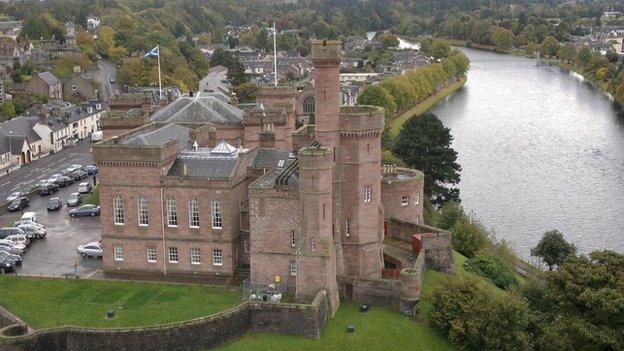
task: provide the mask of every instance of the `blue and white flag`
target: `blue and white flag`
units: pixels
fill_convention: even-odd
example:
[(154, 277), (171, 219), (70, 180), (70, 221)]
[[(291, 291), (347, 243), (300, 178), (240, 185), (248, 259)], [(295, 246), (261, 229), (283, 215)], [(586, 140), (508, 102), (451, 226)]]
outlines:
[(154, 57), (159, 56), (159, 48), (160, 47), (156, 46), (144, 55), (145, 59), (147, 57)]

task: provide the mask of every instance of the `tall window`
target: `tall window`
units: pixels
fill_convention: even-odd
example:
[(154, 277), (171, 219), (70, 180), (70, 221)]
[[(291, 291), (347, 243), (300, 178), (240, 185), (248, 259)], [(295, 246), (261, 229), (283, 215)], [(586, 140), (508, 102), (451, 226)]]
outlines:
[(218, 266), (222, 266), (223, 262), (222, 260), (223, 258), (223, 253), (221, 249), (213, 249), (213, 265)]
[(294, 246), (296, 245), (296, 241), (295, 230), (292, 230), (291, 233), (290, 242), (291, 240), (291, 246), (295, 247)]
[(345, 219), (345, 236), (348, 237), (350, 236), (350, 219)]
[(402, 196), (401, 205), (402, 206), (404, 207), (409, 205), (409, 197), (407, 196)]
[(178, 263), (179, 256), (178, 255), (178, 251), (177, 247), (169, 247), (168, 251), (169, 257), (169, 262), (172, 263)]
[(189, 200), (189, 226), (192, 228), (199, 228), (200, 224), (199, 213), (199, 209), (197, 199), (193, 198)]
[(414, 197), (414, 205), (419, 205), (420, 199), (419, 194), (415, 194)]
[(303, 106), (303, 113), (307, 114), (316, 112), (315, 111), (315, 103), (314, 96), (310, 95), (304, 99)]
[(291, 260), (293, 261), (290, 261), (290, 275), (292, 276), (296, 276), (297, 274), (297, 265), (295, 260)]
[(166, 201), (167, 212), (168, 224), (169, 227), (177, 227), (178, 221), (177, 211), (176, 207), (176, 203), (174, 199), (169, 197)]
[(364, 202), (371, 202), (372, 196), (372, 187), (370, 186), (365, 186), (364, 189)]
[(120, 196), (115, 196), (113, 199), (113, 203), (114, 223), (117, 225), (124, 225), (124, 216), (123, 201)]
[(199, 248), (191, 248), (191, 264), (197, 265), (201, 264), (201, 253)]
[(147, 200), (144, 196), (139, 196), (137, 201), (138, 203), (138, 222), (139, 226), (148, 226), (149, 221), (148, 220), (148, 209)]
[(212, 202), (212, 228), (215, 229), (222, 229), (222, 219), (220, 201), (217, 197)]
[(157, 256), (156, 247), (148, 247), (147, 250), (147, 258), (148, 262), (156, 262), (157, 260)]
[(123, 246), (121, 245), (115, 245), (114, 248), (114, 257), (115, 261), (123, 261), (124, 259), (124, 253)]

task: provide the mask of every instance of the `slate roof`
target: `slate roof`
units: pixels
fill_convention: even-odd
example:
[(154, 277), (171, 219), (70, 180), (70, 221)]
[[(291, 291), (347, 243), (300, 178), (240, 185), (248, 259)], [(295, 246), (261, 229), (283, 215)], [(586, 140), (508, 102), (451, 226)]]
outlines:
[(8, 136), (7, 139), (6, 146), (7, 144), (8, 149), (13, 155), (17, 155), (21, 154), (25, 137), (23, 136)]
[(228, 178), (238, 162), (238, 149), (223, 141), (213, 148), (199, 148), (195, 150), (186, 150), (181, 153), (174, 162), (169, 170), (168, 175), (173, 176), (185, 176), (207, 178)]
[(61, 81), (49, 71), (45, 71), (47, 72), (42, 72), (37, 75), (44, 81), (44, 82), (50, 86), (53, 85), (62, 83), (61, 82)]
[(243, 111), (227, 103), (227, 98), (220, 94), (215, 94), (198, 92), (196, 96), (191, 97), (187, 96), (182, 96), (178, 98), (170, 104), (155, 112), (151, 117), (151, 121), (168, 122), (203, 122), (226, 123), (241, 123), (243, 120)]
[(188, 144), (189, 136), (189, 131), (192, 129), (176, 124), (168, 124), (157, 129), (135, 135), (122, 142), (122, 144), (129, 145), (158, 146), (162, 146), (172, 140), (177, 139), (180, 143), (181, 148), (185, 148)]
[(5, 122), (0, 123), (0, 138), (4, 139), (10, 136), (15, 136), (17, 135), (24, 136), (29, 143), (35, 142), (41, 139), (37, 133), (33, 130), (33, 126), (37, 123), (37, 119), (28, 118), (23, 116), (19, 116)]
[[(257, 152), (255, 157), (252, 163), (252, 168), (265, 169), (280, 168), (284, 168), (286, 167), (295, 160), (295, 156), (291, 150), (283, 149), (264, 148), (260, 148)], [(284, 161), (281, 166), (280, 165), (280, 161)]]

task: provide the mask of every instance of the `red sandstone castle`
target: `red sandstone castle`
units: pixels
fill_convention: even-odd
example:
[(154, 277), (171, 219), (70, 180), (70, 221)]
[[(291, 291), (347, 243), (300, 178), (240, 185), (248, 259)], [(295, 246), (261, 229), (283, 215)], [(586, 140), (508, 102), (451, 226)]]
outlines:
[(233, 275), (238, 267), (249, 267), (252, 285), (282, 284), (295, 292), (297, 298), (311, 298), (322, 289), (328, 290), (333, 310), (338, 307), (339, 294), (352, 297), (377, 289), (376, 296), (399, 293), (401, 281), (387, 282), (380, 279), (384, 268), (384, 236), (408, 241), (415, 232), (425, 232), (422, 247), (432, 253), (426, 260), (440, 270), (453, 270), (448, 236), (417, 225), (422, 216), (423, 175), (420, 171), (381, 165), (380, 139), (384, 124), (384, 110), (370, 106), (340, 107), (340, 41), (312, 41), (314, 71), (316, 124), (295, 130), (295, 88), (262, 88), (256, 104), (234, 105), (219, 94), (189, 94), (178, 99), (149, 116), (136, 114), (137, 118), (112, 118), (101, 122), (109, 139), (92, 147), (94, 158), (100, 169), (100, 197), (104, 271), (199, 275)]

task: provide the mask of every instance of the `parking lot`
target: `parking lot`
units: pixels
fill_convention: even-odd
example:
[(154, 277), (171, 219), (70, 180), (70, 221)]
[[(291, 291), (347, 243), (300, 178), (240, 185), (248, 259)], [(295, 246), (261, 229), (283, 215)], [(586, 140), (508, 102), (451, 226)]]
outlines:
[[(101, 259), (88, 258), (84, 259), (76, 253), (76, 248), (80, 245), (100, 239), (101, 232), (99, 217), (88, 217), (70, 218), (68, 213), (69, 209), (65, 203), (68, 196), (77, 189), (79, 181), (61, 189), (53, 195), (43, 196), (36, 194), (30, 197), (30, 206), (24, 210), (36, 212), (38, 217), (38, 222), (46, 227), (47, 238), (35, 241), (23, 257), (23, 265), (17, 269), (17, 274), (46, 275), (53, 276), (78, 274), (83, 277), (94, 277), (101, 276)], [(89, 145), (85, 144), (57, 153), (55, 158), (36, 167), (35, 163), (45, 161), (45, 158), (34, 163), (27, 169), (21, 169), (11, 174), (11, 189), (0, 186), (1, 200), (4, 202), (8, 194), (13, 191), (19, 191), (28, 192), (30, 185), (39, 180), (59, 172), (71, 164), (90, 165), (92, 161), (89, 151)], [(0, 225), (4, 226), (11, 225), (16, 220), (20, 218), (23, 212), (0, 214)], [(52, 197), (59, 197), (64, 205), (60, 211), (48, 212), (46, 208), (48, 200)], [(1, 177), (0, 184), (5, 184), (9, 181), (8, 177)], [(27, 188), (14, 187), (20, 183)], [(94, 182), (90, 177), (82, 181)]]

